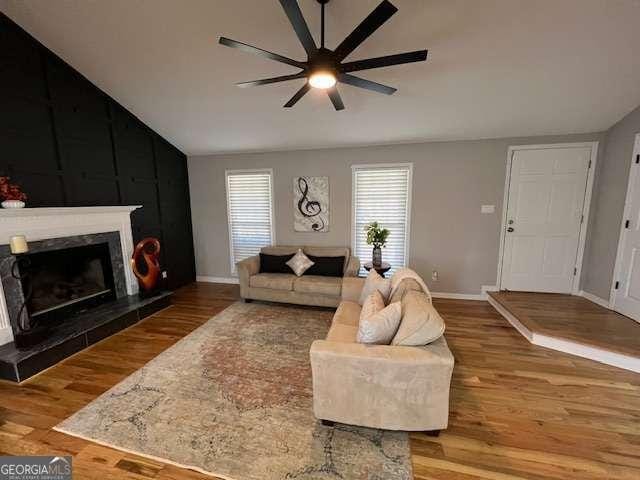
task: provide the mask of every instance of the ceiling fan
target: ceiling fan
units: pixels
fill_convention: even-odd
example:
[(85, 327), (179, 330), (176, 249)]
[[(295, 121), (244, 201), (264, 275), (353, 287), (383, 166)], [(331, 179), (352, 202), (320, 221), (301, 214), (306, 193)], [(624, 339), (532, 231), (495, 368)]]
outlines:
[(307, 54), (307, 61), (299, 61), (221, 36), (218, 43), (226, 46), (236, 48), (302, 69), (298, 73), (253, 81), (237, 83), (241, 87), (257, 86), (303, 78), (308, 80), (283, 107), (288, 108), (292, 107), (312, 88), (325, 89), (336, 110), (344, 110), (344, 104), (336, 87), (337, 82), (389, 95), (393, 94), (397, 89), (355, 76), (351, 72), (422, 61), (426, 61), (428, 50), (422, 50), (347, 62), (342, 61), (393, 15), (399, 10), (387, 0), (383, 0), (334, 50), (325, 48), (325, 6), (330, 0), (317, 0), (321, 5), (321, 40), (319, 48), (315, 42), (300, 9), (297, 0), (279, 0), (295, 32)]

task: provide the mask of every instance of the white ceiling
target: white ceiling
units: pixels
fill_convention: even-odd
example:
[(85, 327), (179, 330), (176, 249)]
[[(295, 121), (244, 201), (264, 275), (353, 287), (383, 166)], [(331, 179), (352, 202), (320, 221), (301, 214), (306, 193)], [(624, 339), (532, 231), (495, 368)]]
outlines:
[[(591, 132), (605, 130), (640, 103), (640, 0), (391, 0), (400, 11), (350, 56), (349, 60), (429, 48), (428, 62), (360, 72), (360, 76), (399, 88), (394, 96), (385, 96), (343, 85), (340, 89), (347, 110), (335, 112), (324, 92), (312, 91), (291, 110), (281, 107), (298, 89), (304, 80), (247, 89), (236, 88), (234, 82), (297, 72), (294, 68), (216, 44), (220, 34), (304, 61), (304, 52), (277, 0), (0, 0), (1, 10), (162, 135), (188, 154), (240, 151), (305, 148), (403, 142)], [(332, 0), (327, 7), (327, 47), (334, 48), (377, 4), (380, 0)], [(319, 7), (315, 0), (299, 0), (315, 39), (318, 35)]]

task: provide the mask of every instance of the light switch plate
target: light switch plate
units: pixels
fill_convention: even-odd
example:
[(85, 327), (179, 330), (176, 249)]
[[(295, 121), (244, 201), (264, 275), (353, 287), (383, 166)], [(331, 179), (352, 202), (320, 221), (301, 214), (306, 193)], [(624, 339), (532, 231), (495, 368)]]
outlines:
[(493, 205), (482, 205), (481, 208), (481, 213), (484, 214), (490, 214), (495, 213), (495, 206)]

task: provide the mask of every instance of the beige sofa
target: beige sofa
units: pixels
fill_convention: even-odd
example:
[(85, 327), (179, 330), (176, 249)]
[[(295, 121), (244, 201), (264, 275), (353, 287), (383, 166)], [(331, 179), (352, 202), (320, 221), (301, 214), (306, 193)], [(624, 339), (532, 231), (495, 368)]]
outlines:
[(253, 256), (237, 263), (241, 297), (246, 301), (257, 300), (316, 306), (335, 307), (339, 305), (341, 299), (343, 279), (347, 277), (356, 277), (361, 264), (356, 256), (351, 256), (350, 249), (346, 247), (285, 246), (270, 246), (261, 248), (261, 253), (272, 255), (285, 255), (296, 253), (298, 249), (302, 248), (305, 254), (315, 256), (345, 256), (344, 277), (335, 277), (308, 275), (298, 277), (293, 274), (271, 273), (260, 273), (260, 256)]
[(344, 278), (342, 297), (326, 339), (313, 341), (310, 352), (313, 380), (314, 415), (328, 424), (335, 422), (390, 430), (427, 431), (434, 435), (447, 427), (449, 408), (449, 392), (454, 359), (443, 336), (431, 344), (421, 347), (382, 345), (364, 345), (356, 342), (361, 307), (358, 301), (364, 282), (363, 278)]

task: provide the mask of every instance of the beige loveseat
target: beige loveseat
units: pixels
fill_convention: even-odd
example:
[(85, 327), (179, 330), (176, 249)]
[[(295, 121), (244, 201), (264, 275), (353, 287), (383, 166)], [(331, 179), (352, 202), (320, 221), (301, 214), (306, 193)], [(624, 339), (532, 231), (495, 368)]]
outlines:
[(344, 277), (334, 277), (310, 275), (303, 275), (299, 277), (293, 274), (273, 273), (260, 273), (260, 257), (256, 255), (243, 260), (237, 263), (241, 297), (245, 300), (257, 300), (316, 306), (335, 307), (340, 303), (342, 290), (343, 279), (347, 277), (356, 277), (361, 264), (356, 256), (351, 256), (350, 249), (345, 247), (287, 246), (270, 246), (261, 248), (261, 253), (271, 255), (286, 255), (295, 253), (301, 248), (305, 254), (314, 256), (345, 257), (344, 270)]
[(313, 379), (314, 415), (325, 423), (335, 422), (390, 430), (427, 431), (437, 435), (438, 431), (447, 427), (449, 408), (449, 391), (454, 359), (443, 336), (426, 346), (417, 347), (386, 345), (364, 345), (356, 342), (361, 307), (358, 302), (365, 280), (361, 278), (345, 278), (342, 290), (342, 297), (326, 339), (313, 341), (310, 351)]

